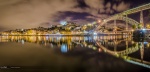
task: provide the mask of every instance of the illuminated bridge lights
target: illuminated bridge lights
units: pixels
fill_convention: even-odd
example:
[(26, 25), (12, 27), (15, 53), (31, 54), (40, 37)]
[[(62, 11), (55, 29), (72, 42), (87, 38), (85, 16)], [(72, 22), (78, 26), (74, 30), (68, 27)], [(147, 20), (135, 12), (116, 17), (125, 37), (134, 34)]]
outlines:
[(95, 33), (94, 31), (93, 35), (97, 35), (96, 31)]
[(123, 17), (129, 14), (131, 14), (145, 10), (150, 9), (150, 3), (144, 5), (131, 9), (130, 9), (121, 13), (114, 15), (106, 19), (104, 19), (106, 20), (102, 22), (101, 25), (100, 25), (94, 30), (98, 30), (99, 28), (100, 27), (107, 22), (113, 20), (117, 20), (115, 19), (120, 20), (120, 19), (127, 22), (131, 24), (138, 24), (140, 23), (130, 18), (125, 17), (127, 18)]
[(137, 24), (141, 24), (140, 23), (132, 19), (127, 17), (119, 16), (120, 17), (116, 17), (109, 19), (111, 18), (105, 19), (105, 22), (103, 22), (94, 30), (96, 31), (103, 25), (110, 21), (118, 19), (116, 20), (122, 20), (128, 22), (128, 23), (133, 25), (134, 24), (139, 25)]

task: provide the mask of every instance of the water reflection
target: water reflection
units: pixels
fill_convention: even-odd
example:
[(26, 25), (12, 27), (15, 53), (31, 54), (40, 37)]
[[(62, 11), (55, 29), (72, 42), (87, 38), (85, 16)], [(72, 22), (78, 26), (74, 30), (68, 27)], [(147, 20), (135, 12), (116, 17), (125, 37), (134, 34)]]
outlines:
[[(137, 42), (131, 41), (133, 40), (129, 38), (128, 40), (128, 38), (122, 41), (120, 40), (118, 41), (119, 40), (114, 40), (113, 43), (110, 43), (107, 41), (104, 42), (96, 41), (97, 45), (101, 48), (98, 48), (104, 51), (104, 52), (112, 55), (116, 57), (121, 58), (130, 63), (142, 66), (148, 68), (150, 68), (150, 60), (149, 56), (150, 52), (149, 54), (150, 51), (149, 42)], [(146, 53), (145, 51), (146, 49)]]
[(0, 42), (16, 42), (24, 44), (26, 42), (35, 43), (47, 46), (50, 46), (51, 48), (55, 48), (56, 46), (61, 48), (61, 52), (62, 50), (64, 53), (64, 49), (66, 51), (71, 50), (71, 49), (76, 47), (77, 46), (86, 47), (96, 49), (97, 47), (95, 40), (99, 41), (100, 40), (101, 40), (103, 44), (105, 40), (117, 40), (117, 39), (121, 40), (126, 37), (120, 36), (115, 37), (117, 36), (98, 36), (100, 37), (94, 36), (72, 36), (74, 37), (70, 36), (1, 36), (0, 38)]
[(73, 48), (90, 48), (96, 51), (101, 53), (103, 52), (124, 60), (127, 62), (137, 65), (142, 66), (148, 68), (150, 68), (150, 42), (146, 41), (145, 40), (141, 42), (142, 41), (136, 41), (131, 38), (133, 37), (127, 36), (129, 37), (125, 36), (0, 36), (0, 42), (17, 42), (23, 44), (27, 43), (27, 42), (31, 43), (35, 43), (46, 46), (50, 48), (58, 48), (61, 52), (62, 53), (67, 53), (73, 50), (75, 49)]

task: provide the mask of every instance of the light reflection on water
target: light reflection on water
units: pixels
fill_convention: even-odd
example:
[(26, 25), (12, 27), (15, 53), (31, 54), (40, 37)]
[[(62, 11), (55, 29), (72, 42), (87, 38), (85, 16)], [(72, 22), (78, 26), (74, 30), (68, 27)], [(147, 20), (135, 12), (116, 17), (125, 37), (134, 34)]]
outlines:
[(42, 45), (43, 47), (47, 47), (52, 48), (59, 51), (63, 54), (67, 54), (71, 52), (76, 51), (76, 49), (81, 48), (88, 48), (94, 50), (95, 52), (104, 53), (108, 54), (117, 58), (120, 58), (127, 62), (128, 62), (135, 65), (147, 68), (150, 68), (150, 43), (146, 41), (138, 42), (140, 41), (135, 41), (129, 36), (130, 37), (124, 36), (0, 36), (0, 42), (3, 43), (11, 42), (15, 42), (25, 45), (23, 44), (29, 43), (33, 43)]

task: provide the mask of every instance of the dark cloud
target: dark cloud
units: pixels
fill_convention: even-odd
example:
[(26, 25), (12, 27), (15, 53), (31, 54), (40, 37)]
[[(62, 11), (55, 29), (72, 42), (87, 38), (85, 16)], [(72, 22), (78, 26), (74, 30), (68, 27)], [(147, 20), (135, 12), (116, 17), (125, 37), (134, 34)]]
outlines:
[[(55, 15), (53, 20), (51, 20), (53, 21), (49, 23), (54, 24), (59, 24), (60, 21), (67, 21), (76, 22), (76, 23), (81, 25), (84, 24), (95, 21), (95, 17), (93, 17), (94, 16), (90, 14), (85, 12), (79, 13), (81, 12), (77, 12), (65, 11), (67, 12), (62, 12), (56, 13), (59, 15)], [(92, 17), (94, 18), (89, 18), (86, 16), (90, 16)]]
[(49, 18), (53, 18), (52, 16), (59, 11), (71, 11), (73, 7), (77, 5), (77, 2), (74, 0), (62, 0), (64, 1), (60, 0), (27, 0), (29, 1), (23, 0), (12, 0), (14, 1), (6, 0), (0, 0), (0, 25), (1, 23), (0, 27), (2, 27), (2, 26), (9, 29), (22, 28), (27, 28), (36, 27), (40, 25), (42, 24), (40, 23), (44, 23), (49, 21)]
[(84, 13), (72, 12), (69, 11), (65, 12), (60, 12), (60, 13), (64, 14), (59, 17), (61, 18), (62, 16), (62, 20), (63, 19), (68, 16), (69, 17), (74, 17), (72, 18), (73, 20), (80, 19), (86, 19), (86, 16), (91, 16), (91, 14), (87, 13), (82, 12)]
[[(145, 0), (142, 1), (140, 0), (105, 0), (0, 0), (0, 29), (3, 30), (23, 28), (31, 28), (40, 26), (49, 27), (49, 25), (54, 25), (59, 24), (59, 21), (62, 20), (67, 20), (76, 22), (79, 24), (85, 24), (99, 19), (103, 19), (109, 17), (109, 16), (119, 12), (121, 12), (130, 8), (131, 7), (137, 6), (141, 3), (139, 2), (141, 1), (142, 5), (145, 2), (149, 2)], [(137, 5), (133, 2), (137, 2), (139, 4)]]
[(79, 7), (84, 9), (85, 8), (89, 7), (85, 2), (84, 0), (77, 0), (78, 4), (76, 7)]

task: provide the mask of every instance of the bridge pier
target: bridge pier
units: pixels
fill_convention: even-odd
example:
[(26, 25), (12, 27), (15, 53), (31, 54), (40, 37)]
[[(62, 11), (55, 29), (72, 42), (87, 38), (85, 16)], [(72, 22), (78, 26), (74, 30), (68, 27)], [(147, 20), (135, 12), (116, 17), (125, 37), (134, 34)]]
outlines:
[[(125, 20), (126, 24), (126, 31), (128, 31), (128, 26), (127, 19)], [(125, 15), (126, 18), (129, 16)]]
[(117, 31), (116, 26), (116, 20), (114, 20), (114, 33), (115, 35)]
[(114, 44), (114, 50), (116, 53), (117, 49), (117, 42), (116, 44), (117, 41), (115, 39)]
[(141, 61), (143, 64), (144, 52), (144, 42), (142, 42), (140, 48)]
[(142, 30), (144, 28), (144, 24), (143, 17), (143, 10), (141, 10), (140, 15), (140, 23), (142, 26)]
[[(126, 40), (126, 51), (128, 48), (128, 40)], [(128, 56), (128, 55), (127, 54), (127, 56)]]

